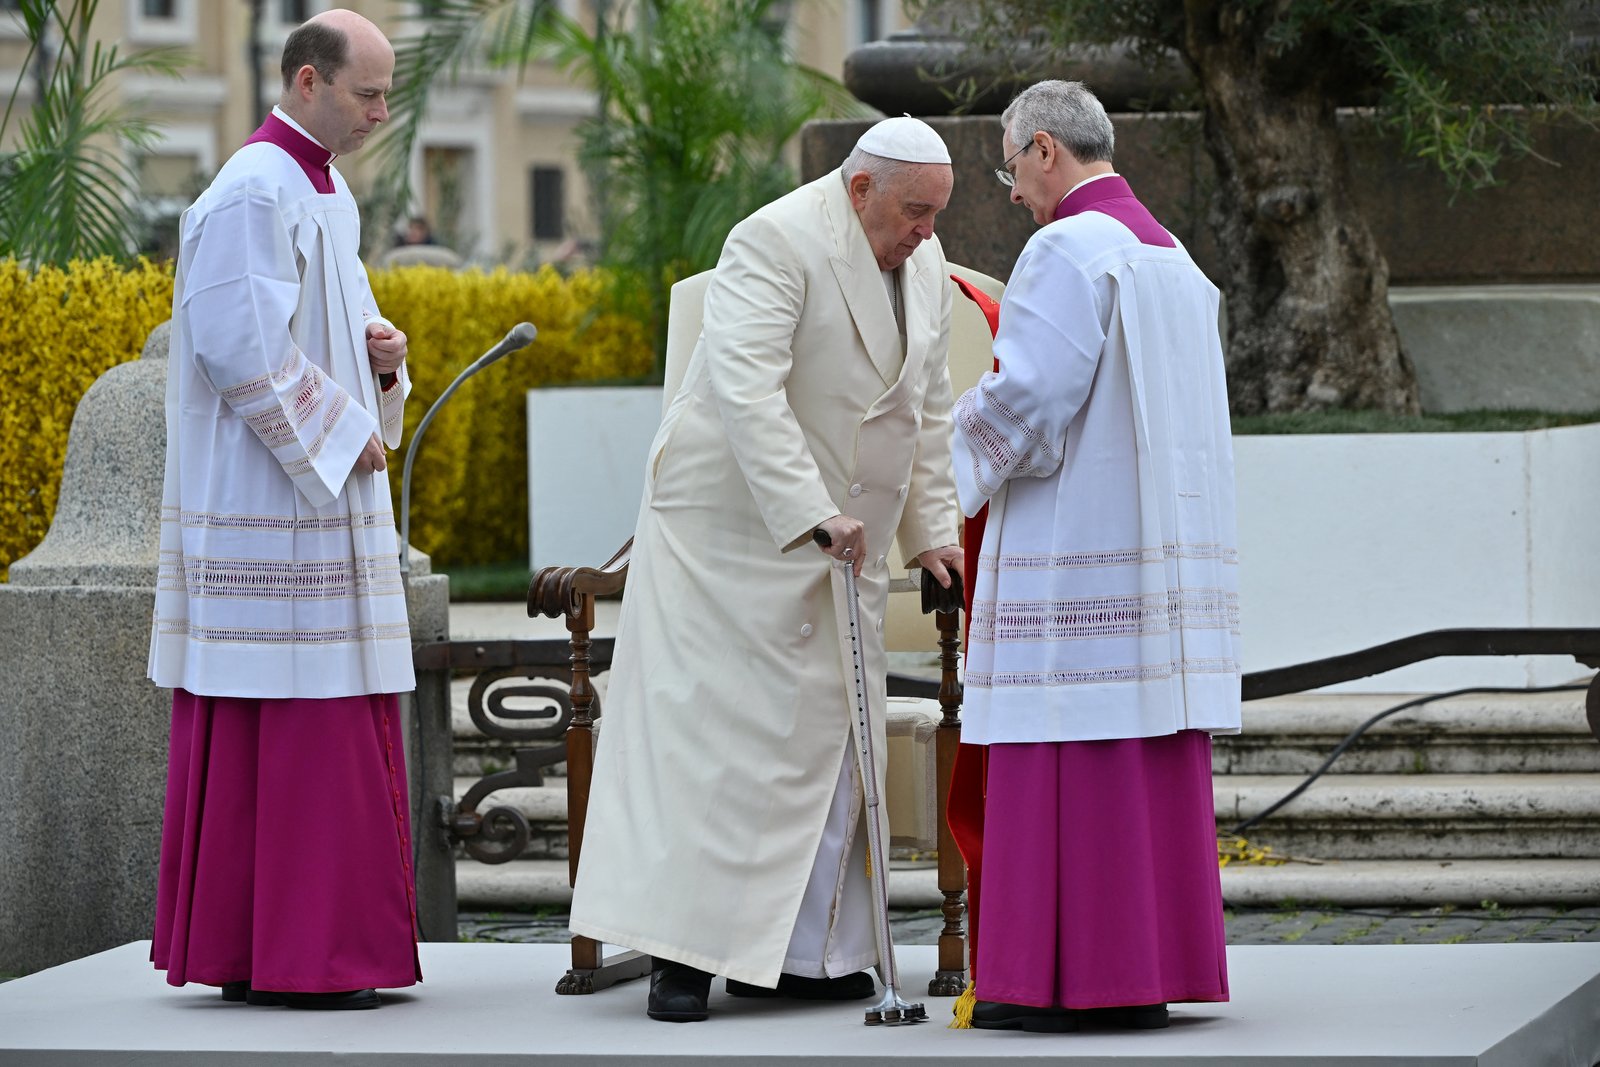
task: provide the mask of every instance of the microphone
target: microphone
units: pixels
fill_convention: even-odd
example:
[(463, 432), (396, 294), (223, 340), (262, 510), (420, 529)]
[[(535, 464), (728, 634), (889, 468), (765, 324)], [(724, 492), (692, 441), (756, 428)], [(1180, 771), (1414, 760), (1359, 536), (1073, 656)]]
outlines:
[(465, 380), (507, 355), (529, 345), (537, 335), (537, 328), (530, 323), (522, 322), (513, 327), (502, 340), (463, 370), (439, 396), (423, 416), (408, 446), (403, 469), (400, 544), (400, 569), (403, 579), (409, 576), (409, 501), (413, 462), (419, 445), (429, 424), (446, 401)]

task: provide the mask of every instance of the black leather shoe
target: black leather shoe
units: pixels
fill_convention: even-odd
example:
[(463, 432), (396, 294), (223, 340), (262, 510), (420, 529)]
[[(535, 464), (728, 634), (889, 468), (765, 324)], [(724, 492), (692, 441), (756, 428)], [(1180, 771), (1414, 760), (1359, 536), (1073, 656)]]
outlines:
[(249, 981), (237, 981), (222, 984), (220, 988), (221, 1000), (228, 1002), (245, 1002), (249, 988)]
[(315, 993), (270, 991), (251, 988), (246, 995), (246, 1003), (259, 1006), (282, 1006), (303, 1010), (362, 1010), (379, 1008), (382, 1002), (374, 989), (366, 989), (336, 992)]
[(1078, 1030), (1077, 1013), (1069, 1009), (1037, 1007), (979, 1000), (973, 1012), (972, 1024), (975, 1029), (1010, 1030), (1050, 1033), (1071, 1032)]
[(1106, 1025), (1127, 1029), (1152, 1029), (1169, 1028), (1169, 1010), (1164, 1002), (1159, 1004), (1127, 1006), (1103, 1009), (1099, 1009), (1096, 1014)]
[(707, 1004), (712, 977), (710, 973), (662, 958), (653, 958), (647, 1013), (650, 1018), (660, 1021), (679, 1022), (703, 1021), (708, 1018)]
[(756, 998), (785, 997), (802, 1000), (827, 1001), (859, 1000), (872, 996), (877, 990), (876, 982), (867, 971), (831, 978), (814, 978), (785, 973), (780, 975), (777, 987), (773, 989), (748, 984), (731, 979), (726, 980), (726, 991), (730, 996)]

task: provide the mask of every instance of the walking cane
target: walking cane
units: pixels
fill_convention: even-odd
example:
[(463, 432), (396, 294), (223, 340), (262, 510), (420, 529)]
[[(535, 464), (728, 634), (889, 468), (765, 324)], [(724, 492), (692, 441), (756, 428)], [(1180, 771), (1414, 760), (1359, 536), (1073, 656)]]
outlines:
[[(843, 559), (835, 564), (843, 568), (853, 665), (859, 763), (867, 810), (869, 870), (881, 976), (885, 985), (884, 997), (864, 1014), (866, 1025), (919, 1023), (927, 1018), (922, 1003), (908, 1003), (898, 994), (899, 984), (889, 922), (887, 887), (887, 853), (880, 831), (878, 816), (880, 800), (877, 790), (873, 736), (869, 716), (856, 584), (853, 559)], [(824, 548), (832, 546), (831, 538), (823, 529), (813, 531), (813, 539)]]

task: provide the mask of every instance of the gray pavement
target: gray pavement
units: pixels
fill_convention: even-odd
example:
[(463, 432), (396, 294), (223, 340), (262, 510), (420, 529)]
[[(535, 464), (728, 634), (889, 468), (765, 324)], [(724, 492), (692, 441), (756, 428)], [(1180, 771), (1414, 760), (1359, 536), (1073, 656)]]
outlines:
[[(1600, 942), (1600, 907), (1573, 908), (1547, 907), (1500, 908), (1487, 901), (1486, 906), (1474, 909), (1431, 908), (1427, 909), (1382, 908), (1338, 909), (1287, 906), (1274, 909), (1232, 908), (1224, 912), (1229, 945), (1408, 944)], [(462, 912), (459, 929), (462, 940), (531, 943), (559, 943), (568, 940), (565, 913)], [(891, 918), (897, 945), (935, 945), (944, 920), (935, 910), (896, 910)]]

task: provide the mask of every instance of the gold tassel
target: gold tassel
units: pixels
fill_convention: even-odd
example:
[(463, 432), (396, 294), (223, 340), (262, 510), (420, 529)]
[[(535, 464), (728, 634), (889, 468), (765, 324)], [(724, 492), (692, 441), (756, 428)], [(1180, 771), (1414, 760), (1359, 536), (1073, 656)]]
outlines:
[(972, 1019), (977, 1001), (975, 993), (975, 981), (969, 981), (964, 990), (954, 1003), (952, 1011), (954, 1018), (947, 1028), (954, 1029), (967, 1029), (972, 1028)]

